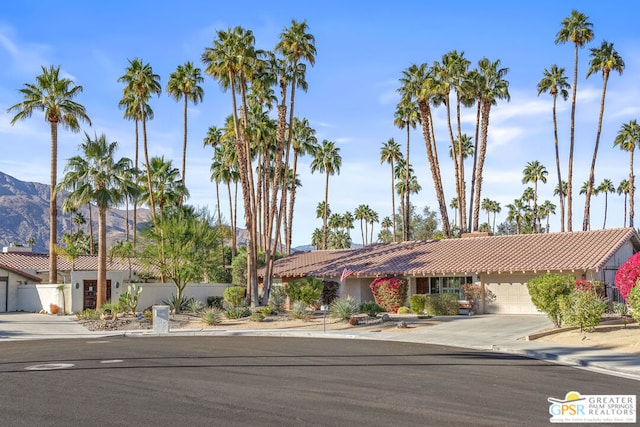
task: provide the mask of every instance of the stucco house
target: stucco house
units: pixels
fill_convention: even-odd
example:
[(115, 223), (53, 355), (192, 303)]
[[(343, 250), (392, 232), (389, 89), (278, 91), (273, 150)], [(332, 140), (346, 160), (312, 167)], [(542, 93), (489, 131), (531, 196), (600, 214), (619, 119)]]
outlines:
[(409, 294), (457, 293), (463, 299), (461, 285), (465, 283), (478, 284), (495, 295), (495, 301), (481, 308), (483, 313), (507, 313), (534, 314), (539, 312), (532, 303), (526, 286), (527, 280), (548, 272), (573, 275), (578, 279), (605, 282), (609, 298), (615, 298), (614, 280), (617, 269), (632, 255), (640, 250), (640, 237), (633, 228), (556, 233), (498, 236), (476, 233), (453, 239), (377, 244), (352, 249), (300, 252), (274, 262), (273, 279), (284, 284), (301, 277), (309, 276), (341, 282), (340, 294), (353, 296), (359, 301), (374, 300), (369, 285), (374, 278), (385, 276), (404, 277), (409, 283)]

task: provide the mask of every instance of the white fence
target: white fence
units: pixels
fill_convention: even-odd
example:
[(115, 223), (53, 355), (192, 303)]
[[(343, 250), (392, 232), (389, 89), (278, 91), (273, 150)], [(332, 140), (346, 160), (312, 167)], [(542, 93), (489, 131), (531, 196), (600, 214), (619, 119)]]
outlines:
[[(71, 284), (64, 284), (64, 292), (59, 289), (60, 285), (50, 284), (34, 284), (17, 286), (17, 311), (38, 312), (42, 310), (50, 313), (50, 305), (55, 304), (68, 313), (82, 309), (82, 293), (74, 290)], [(175, 295), (177, 290), (176, 286), (171, 283), (139, 283), (135, 285), (143, 289), (139, 298), (138, 310), (143, 310), (153, 305), (159, 304)], [(206, 304), (208, 297), (217, 296), (222, 297), (224, 291), (231, 284), (188, 284), (184, 291), (184, 297), (199, 300)], [(124, 284), (118, 288), (112, 287), (112, 300), (117, 301), (121, 293), (126, 293), (128, 285)]]

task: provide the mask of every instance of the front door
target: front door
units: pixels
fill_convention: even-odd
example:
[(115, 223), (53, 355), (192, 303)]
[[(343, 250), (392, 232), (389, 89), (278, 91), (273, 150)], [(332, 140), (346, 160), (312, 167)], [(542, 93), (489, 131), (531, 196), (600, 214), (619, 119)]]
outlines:
[[(84, 287), (83, 298), (83, 309), (96, 309), (97, 297), (97, 280), (83, 280)], [(107, 300), (110, 300), (111, 292), (111, 280), (107, 280), (107, 288), (106, 292)]]

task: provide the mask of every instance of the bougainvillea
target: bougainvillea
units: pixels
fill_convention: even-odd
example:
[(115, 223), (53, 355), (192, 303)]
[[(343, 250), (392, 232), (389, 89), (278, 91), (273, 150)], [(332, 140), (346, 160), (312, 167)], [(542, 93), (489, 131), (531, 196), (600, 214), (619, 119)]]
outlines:
[(628, 296), (632, 288), (637, 285), (637, 281), (640, 276), (640, 252), (630, 257), (624, 264), (619, 267), (615, 277), (615, 283), (624, 299), (628, 302)]
[(605, 292), (605, 287), (603, 282), (599, 281), (591, 281), (582, 279), (584, 280), (576, 280), (575, 282), (576, 290), (585, 292), (589, 292), (593, 293), (602, 298), (606, 297)]
[(408, 288), (408, 283), (400, 278), (390, 277), (381, 277), (373, 281), (370, 286), (376, 302), (385, 309), (385, 311), (392, 313), (397, 313), (398, 308), (404, 305), (407, 296)]

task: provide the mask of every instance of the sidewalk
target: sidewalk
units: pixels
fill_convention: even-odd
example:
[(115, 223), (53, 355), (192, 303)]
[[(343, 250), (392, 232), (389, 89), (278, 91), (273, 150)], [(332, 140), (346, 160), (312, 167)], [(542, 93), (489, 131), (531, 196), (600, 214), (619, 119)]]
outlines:
[[(527, 341), (521, 338), (552, 325), (545, 315), (480, 315), (471, 317), (461, 316), (439, 318), (438, 324), (413, 331), (400, 330), (372, 331), (342, 330), (338, 331), (306, 330), (286, 330), (272, 329), (268, 330), (234, 329), (178, 329), (170, 330), (169, 334), (175, 336), (197, 335), (208, 336), (282, 336), (324, 338), (359, 339), (398, 341), (441, 345), (516, 354), (536, 359), (573, 366), (600, 372), (617, 375), (640, 381), (640, 354), (617, 353), (604, 349), (570, 346), (559, 346), (541, 342)], [(55, 339), (66, 338), (91, 338), (115, 336), (141, 337), (156, 335), (151, 331), (92, 332), (75, 322), (75, 316), (55, 316), (30, 313), (1, 313), (0, 318), (0, 343), (5, 340)]]

